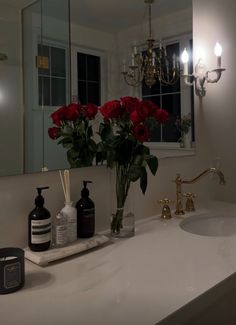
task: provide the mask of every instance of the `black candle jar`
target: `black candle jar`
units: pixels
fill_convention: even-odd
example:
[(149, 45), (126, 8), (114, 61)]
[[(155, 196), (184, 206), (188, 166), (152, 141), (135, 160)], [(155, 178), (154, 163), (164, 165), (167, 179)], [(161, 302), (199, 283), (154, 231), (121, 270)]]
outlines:
[(24, 286), (25, 278), (24, 252), (22, 249), (18, 248), (8, 247), (10, 248), (1, 248), (0, 251), (0, 294), (4, 294), (11, 293), (18, 290)]

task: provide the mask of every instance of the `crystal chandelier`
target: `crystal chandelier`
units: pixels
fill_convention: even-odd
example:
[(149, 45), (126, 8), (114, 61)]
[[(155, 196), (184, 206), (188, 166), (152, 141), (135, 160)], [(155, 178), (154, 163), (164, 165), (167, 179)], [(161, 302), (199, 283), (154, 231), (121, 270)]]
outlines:
[(155, 46), (155, 41), (152, 36), (152, 22), (151, 18), (152, 14), (152, 5), (154, 2), (154, 0), (143, 0), (148, 5), (149, 19), (149, 35), (147, 41), (147, 48), (142, 51), (144, 52), (139, 52), (137, 46), (134, 45), (131, 60), (131, 65), (126, 70), (126, 65), (124, 62), (122, 73), (125, 81), (128, 85), (133, 86), (139, 86), (143, 82), (150, 88), (155, 84), (157, 80), (164, 84), (168, 85), (172, 85), (176, 83), (180, 76), (180, 69), (179, 60), (175, 53), (172, 57), (168, 56), (165, 45), (159, 40)]

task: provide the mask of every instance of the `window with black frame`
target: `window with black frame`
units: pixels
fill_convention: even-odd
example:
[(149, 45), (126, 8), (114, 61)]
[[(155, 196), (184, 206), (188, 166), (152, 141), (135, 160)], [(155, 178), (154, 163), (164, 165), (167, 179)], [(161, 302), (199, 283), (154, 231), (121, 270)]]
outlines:
[[(176, 126), (176, 120), (180, 118), (184, 114), (181, 114), (181, 103), (182, 95), (181, 82), (180, 77), (175, 84), (171, 85), (167, 85), (157, 80), (157, 81), (152, 88), (147, 87), (143, 81), (142, 86), (142, 100), (150, 100), (154, 102), (157, 106), (164, 109), (168, 111), (169, 115), (169, 119), (167, 123), (163, 125), (159, 125), (152, 130), (151, 135), (150, 142), (175, 143), (179, 142), (180, 137), (180, 133)], [(167, 44), (166, 47), (167, 56), (171, 58), (174, 54), (178, 57), (180, 57), (180, 43), (177, 41), (170, 44)], [(192, 87), (189, 87), (189, 92), (192, 92)], [(193, 107), (193, 102), (191, 102), (191, 106)], [(191, 47), (191, 42), (189, 46)]]
[(37, 58), (38, 74), (38, 90), (39, 98), (38, 102), (40, 106), (60, 106), (66, 104), (66, 91), (67, 87), (66, 68), (66, 49), (60, 47), (45, 45), (38, 44), (38, 54)]
[(99, 106), (101, 103), (101, 59), (99, 56), (88, 54), (77, 52), (77, 58), (78, 80), (78, 99), (81, 104), (85, 105), (89, 103), (93, 103)]

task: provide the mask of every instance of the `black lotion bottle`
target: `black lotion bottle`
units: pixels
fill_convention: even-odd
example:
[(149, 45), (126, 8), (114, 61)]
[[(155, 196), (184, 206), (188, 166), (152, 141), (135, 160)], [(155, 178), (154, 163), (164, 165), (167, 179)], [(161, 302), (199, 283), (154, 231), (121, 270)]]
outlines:
[(81, 199), (77, 202), (76, 206), (77, 212), (77, 236), (81, 238), (88, 238), (93, 236), (95, 231), (95, 207), (94, 203), (89, 197), (89, 191), (87, 188), (87, 184), (93, 182), (89, 181), (83, 181), (84, 188), (82, 189), (81, 194)]
[(43, 189), (47, 189), (50, 187), (42, 187), (37, 189), (38, 195), (35, 200), (36, 207), (30, 212), (28, 219), (28, 244), (29, 248), (33, 251), (43, 251), (47, 250), (50, 246), (51, 240), (51, 218), (50, 213), (44, 206), (44, 199), (41, 194)]

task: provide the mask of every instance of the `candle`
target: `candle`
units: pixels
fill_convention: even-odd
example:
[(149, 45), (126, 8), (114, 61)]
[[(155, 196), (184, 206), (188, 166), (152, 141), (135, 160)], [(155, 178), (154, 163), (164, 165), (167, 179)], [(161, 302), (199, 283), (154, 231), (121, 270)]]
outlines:
[(186, 47), (183, 52), (181, 57), (184, 68), (183, 74), (186, 75), (188, 75), (188, 67), (189, 55), (186, 49)]
[(152, 65), (155, 66), (155, 52), (153, 50), (152, 55)]
[(218, 41), (215, 45), (214, 50), (214, 52), (217, 58), (217, 68), (221, 68), (221, 59), (222, 51), (222, 47)]
[(176, 68), (176, 54), (174, 53), (172, 57), (173, 63), (172, 62), (173, 66), (173, 70), (174, 69)]
[(132, 53), (131, 64), (131, 66), (135, 66), (135, 58), (134, 53)]

